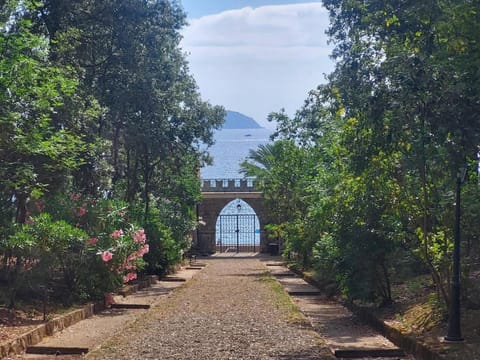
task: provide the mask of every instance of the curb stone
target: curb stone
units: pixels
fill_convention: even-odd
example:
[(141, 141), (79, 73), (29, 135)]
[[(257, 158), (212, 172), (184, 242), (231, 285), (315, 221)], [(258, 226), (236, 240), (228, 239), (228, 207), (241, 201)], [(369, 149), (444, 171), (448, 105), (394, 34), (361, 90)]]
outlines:
[(351, 303), (345, 303), (343, 304), (361, 319), (370, 325), (395, 344), (406, 351), (406, 352), (414, 355), (419, 360), (441, 360), (446, 359), (441, 355), (431, 348), (416, 339), (414, 335), (402, 332), (398, 329), (388, 324), (377, 317), (369, 310)]
[(27, 332), (16, 339), (0, 345), (0, 359), (24, 353), (29, 346), (32, 346), (41, 342), (44, 337), (51, 336), (57, 332), (62, 330), (89, 317), (93, 316), (93, 314), (102, 310), (105, 308), (104, 304), (100, 302), (89, 304), (80, 309), (74, 310), (64, 315), (55, 318)]
[[(0, 344), (0, 359), (2, 359), (24, 353), (28, 347), (33, 346), (41, 342), (45, 337), (50, 336), (66, 328), (92, 316), (106, 309), (104, 301), (98, 301), (100, 302), (90, 303), (79, 309), (74, 310), (66, 314), (57, 317), (27, 332), (13, 340)], [(126, 286), (118, 291), (119, 294), (125, 296), (130, 295), (142, 289), (149, 287), (157, 282), (158, 277), (153, 275), (135, 284)]]

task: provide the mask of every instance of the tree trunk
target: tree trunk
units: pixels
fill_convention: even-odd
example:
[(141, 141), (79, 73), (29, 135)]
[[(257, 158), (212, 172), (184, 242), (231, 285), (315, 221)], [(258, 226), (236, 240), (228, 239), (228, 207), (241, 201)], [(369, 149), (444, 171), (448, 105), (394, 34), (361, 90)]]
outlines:
[(146, 151), (145, 153), (144, 164), (144, 170), (143, 168), (144, 176), (144, 190), (143, 194), (144, 206), (144, 218), (146, 222), (148, 219), (150, 207), (150, 196), (149, 198), (150, 190), (150, 182), (151, 170), (152, 168), (150, 164), (150, 160), (148, 155)]
[(114, 174), (113, 173), (112, 184), (113, 188), (115, 188), (115, 184), (119, 181), (121, 177), (121, 173), (119, 167), (119, 162), (120, 140), (120, 125), (118, 120), (117, 119), (113, 135), (112, 142), (112, 163)]
[(384, 259), (381, 263), (382, 270), (385, 283), (385, 300), (384, 298), (385, 303), (392, 303), (393, 299), (392, 300), (391, 283), (390, 278), (387, 266), (386, 265)]
[(22, 193), (23, 194), (16, 194), (17, 202), (17, 207), (15, 219), (16, 223), (23, 224), (26, 222), (27, 212), (26, 204), (27, 202), (27, 195)]
[(425, 151), (425, 120), (422, 118), (422, 132), (421, 167), (420, 172), (422, 185), (422, 189), (423, 205), (422, 203), (423, 219), (422, 229), (423, 237), (423, 254), (424, 260), (430, 270), (432, 278), (435, 284), (439, 298), (443, 298), (446, 304), (449, 305), (449, 296), (443, 284), (440, 274), (435, 267), (429, 253), (430, 224), (429, 223), (429, 205), (428, 190), (427, 175), (428, 169)]

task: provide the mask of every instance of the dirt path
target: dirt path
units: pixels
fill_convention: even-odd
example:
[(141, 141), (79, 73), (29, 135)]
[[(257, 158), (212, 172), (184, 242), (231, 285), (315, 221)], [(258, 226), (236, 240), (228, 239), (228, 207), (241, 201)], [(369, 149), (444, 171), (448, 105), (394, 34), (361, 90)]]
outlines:
[(265, 275), (266, 267), (257, 259), (250, 258), (238, 259), (229, 259), (213, 258), (206, 261), (209, 265), (184, 287), (175, 292), (167, 301), (160, 301), (157, 306), (96, 353), (87, 356), (92, 359), (271, 359), (334, 359), (321, 338), (304, 322), (291, 320), (291, 310), (279, 302), (279, 294), (274, 289), (274, 282)]

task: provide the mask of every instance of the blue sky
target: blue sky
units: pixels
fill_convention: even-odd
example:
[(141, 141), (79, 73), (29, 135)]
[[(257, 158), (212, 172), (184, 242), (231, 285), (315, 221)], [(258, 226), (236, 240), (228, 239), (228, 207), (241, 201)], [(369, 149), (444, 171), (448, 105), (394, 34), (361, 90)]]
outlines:
[(328, 26), (328, 14), (319, 1), (312, 2), (289, 0), (278, 1), (216, 0), (185, 0), (180, 1), (188, 15), (189, 26), (183, 31), (184, 38), (181, 45), (187, 55), (191, 72), (196, 80), (203, 98), (215, 105), (221, 105), (230, 110), (238, 111), (252, 117), (263, 126), (272, 127), (266, 120), (269, 113), (284, 108), (290, 116), (301, 107), (309, 91), (325, 81), (323, 76), (333, 71), (333, 63), (329, 58), (331, 47), (327, 42), (325, 31)]
[(181, 0), (182, 5), (186, 11), (189, 18), (196, 18), (207, 15), (219, 13), (226, 10), (237, 9), (250, 6), (251, 7), (256, 7), (268, 5), (294, 4), (297, 3), (305, 3), (305, 0), (270, 0), (272, 1), (264, 0), (258, 0), (254, 1), (244, 0)]

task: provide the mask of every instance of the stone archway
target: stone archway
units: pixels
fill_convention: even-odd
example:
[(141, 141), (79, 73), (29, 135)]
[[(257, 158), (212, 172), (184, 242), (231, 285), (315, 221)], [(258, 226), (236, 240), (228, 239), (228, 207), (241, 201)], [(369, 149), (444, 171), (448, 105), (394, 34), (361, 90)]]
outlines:
[(265, 225), (269, 223), (268, 214), (266, 210), (262, 193), (257, 191), (243, 191), (236, 188), (230, 189), (222, 189), (225, 191), (202, 191), (203, 198), (202, 202), (197, 205), (197, 216), (201, 221), (201, 225), (194, 231), (193, 238), (194, 246), (199, 253), (204, 254), (212, 254), (216, 252), (216, 222), (222, 210), (227, 204), (236, 199), (240, 199), (248, 204), (254, 211), (258, 218), (260, 227), (259, 229), (260, 235), (260, 252), (268, 252), (268, 241), (267, 234), (265, 230)]

